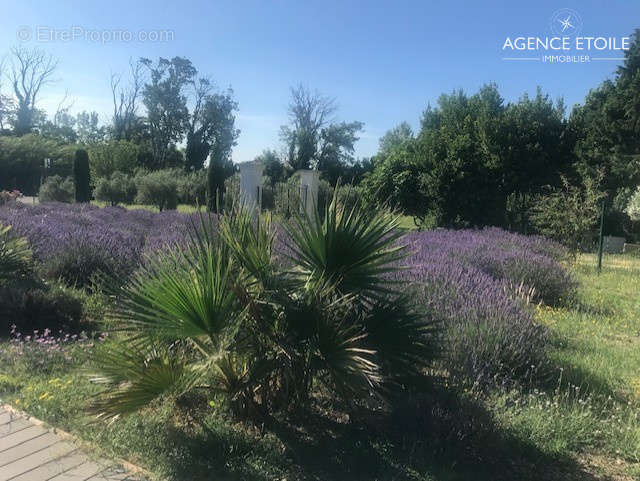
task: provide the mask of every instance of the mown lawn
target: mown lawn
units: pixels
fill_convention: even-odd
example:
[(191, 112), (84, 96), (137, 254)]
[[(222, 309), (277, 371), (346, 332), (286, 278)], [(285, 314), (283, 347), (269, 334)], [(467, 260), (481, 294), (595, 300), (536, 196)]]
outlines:
[(418, 403), (421, 409), (410, 408), (387, 417), (367, 417), (350, 420), (337, 402), (319, 395), (312, 409), (293, 421), (273, 418), (251, 425), (231, 420), (219, 398), (181, 399), (176, 404), (171, 401), (107, 425), (95, 422), (85, 411), (90, 399), (100, 388), (90, 383), (90, 352), (111, 341), (97, 339), (32, 342), (1, 341), (0, 350), (0, 399), (58, 427), (73, 432), (108, 454), (121, 456), (166, 478), (178, 480), (231, 479), (270, 480), (320, 479), (325, 480), (414, 480), (519, 479), (632, 480), (640, 476), (640, 335), (640, 259), (620, 256), (607, 256), (602, 274), (596, 274), (594, 256), (581, 256), (573, 268), (580, 281), (579, 303), (563, 308), (537, 307), (537, 319), (552, 329), (552, 368), (544, 379), (531, 379), (528, 384), (487, 393), (468, 392), (447, 384), (446, 376), (432, 385), (430, 394)]

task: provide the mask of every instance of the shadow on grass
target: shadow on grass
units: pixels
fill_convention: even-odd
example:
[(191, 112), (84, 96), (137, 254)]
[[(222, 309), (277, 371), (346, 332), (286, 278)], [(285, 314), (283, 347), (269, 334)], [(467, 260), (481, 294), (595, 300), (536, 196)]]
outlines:
[(405, 402), (390, 413), (360, 412), (356, 419), (349, 420), (339, 406), (319, 404), (290, 420), (270, 418), (259, 433), (246, 426), (231, 432), (224, 423), (208, 421), (200, 424), (200, 429), (171, 428), (167, 441), (174, 449), (167, 462), (172, 480), (236, 479), (263, 481), (278, 479), (297, 480), (468, 480), (596, 480), (572, 459), (550, 456), (528, 442), (501, 430), (480, 403), (460, 396), (444, 387), (435, 387), (430, 394)]

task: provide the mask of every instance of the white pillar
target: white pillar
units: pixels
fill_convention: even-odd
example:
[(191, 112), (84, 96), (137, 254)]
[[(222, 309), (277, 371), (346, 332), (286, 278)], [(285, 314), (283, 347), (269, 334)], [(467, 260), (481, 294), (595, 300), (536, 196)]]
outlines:
[(252, 161), (248, 162), (239, 163), (240, 175), (240, 195), (243, 202), (250, 207), (261, 207), (262, 201), (262, 189), (263, 163), (259, 161)]
[(319, 177), (319, 171), (315, 170), (301, 169), (297, 171), (300, 177), (300, 211), (306, 211), (309, 216), (313, 216), (314, 209), (317, 205), (318, 199)]

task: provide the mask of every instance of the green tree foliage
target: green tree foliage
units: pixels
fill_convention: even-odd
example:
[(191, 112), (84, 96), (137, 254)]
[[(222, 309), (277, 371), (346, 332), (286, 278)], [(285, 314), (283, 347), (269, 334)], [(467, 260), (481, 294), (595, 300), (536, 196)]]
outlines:
[(162, 168), (167, 167), (167, 160), (171, 146), (181, 141), (188, 127), (189, 119), (189, 114), (185, 89), (193, 80), (197, 72), (190, 60), (182, 57), (175, 57), (171, 59), (160, 58), (155, 65), (150, 59), (144, 58), (140, 59), (140, 63), (148, 69), (150, 77), (142, 89), (142, 100), (147, 112), (147, 121), (149, 129), (154, 168)]
[(122, 172), (115, 171), (108, 177), (102, 177), (97, 181), (95, 191), (95, 196), (97, 200), (109, 203), (112, 207), (120, 204), (129, 204), (133, 203), (137, 192), (135, 183), (132, 177)]
[(187, 171), (199, 170), (203, 168), (206, 160), (214, 147), (216, 152), (230, 151), (235, 144), (240, 131), (235, 128), (235, 113), (239, 107), (233, 99), (233, 91), (230, 89), (222, 93), (213, 93), (210, 80), (204, 79), (198, 79), (193, 81), (195, 96), (194, 106), (191, 112), (187, 134), (186, 160), (185, 167)]
[(36, 134), (29, 134), (20, 137), (10, 136), (0, 136), (0, 189), (11, 190), (17, 189), (26, 195), (37, 195), (44, 172), (44, 159), (50, 159), (50, 168), (46, 174), (71, 175), (73, 158), (75, 149), (71, 146), (63, 145), (54, 140), (45, 138)]
[(386, 212), (373, 212), (357, 207), (346, 209), (333, 202), (322, 215), (295, 218), (286, 228), (294, 269), (282, 264), (275, 251), (276, 230), (267, 217), (256, 219), (243, 208), (214, 220), (205, 218), (193, 228), (191, 240), (181, 249), (160, 253), (160, 258), (145, 265), (128, 284), (114, 293), (118, 298), (111, 316), (129, 336), (120, 346), (101, 351), (95, 362), (101, 372), (94, 379), (105, 387), (92, 409), (102, 418), (110, 419), (142, 408), (159, 397), (176, 396), (204, 388), (224, 396), (233, 413), (246, 418), (305, 406), (317, 386), (355, 405), (383, 398), (392, 402), (398, 394), (414, 391), (435, 353), (434, 323), (413, 310), (407, 297), (399, 294), (384, 273), (396, 270), (396, 262), (404, 255), (396, 219)]
[(91, 198), (90, 176), (89, 161), (87, 151), (83, 149), (78, 149), (75, 154), (73, 167), (73, 171), (75, 194), (75, 198), (76, 202), (89, 202)]
[(226, 151), (219, 149), (224, 149), (224, 145), (216, 145), (211, 150), (208, 169), (207, 170), (207, 207), (210, 212), (218, 212), (223, 204), (225, 192), (225, 183), (226, 179), (233, 175), (236, 170), (230, 156), (230, 149)]
[(264, 166), (264, 175), (266, 178), (266, 183), (271, 186), (275, 185), (276, 183), (285, 181), (287, 177), (287, 173), (285, 165), (280, 159), (277, 153), (273, 150), (266, 149), (253, 160), (261, 162)]
[(207, 171), (202, 170), (192, 172), (184, 173), (178, 178), (178, 183), (177, 187), (178, 191), (178, 196), (180, 203), (194, 205), (205, 206), (207, 197)]
[(601, 172), (604, 174), (603, 187), (610, 198), (615, 197), (620, 190), (626, 188), (635, 188), (640, 182), (640, 60), (640, 30), (635, 30), (629, 50), (625, 51), (625, 61), (618, 70), (614, 79), (605, 81), (597, 88), (589, 92), (584, 104), (574, 110), (570, 120), (578, 136), (576, 151), (578, 158), (576, 167), (582, 176), (594, 176)]
[(107, 142), (94, 144), (89, 147), (90, 168), (92, 178), (96, 179), (104, 177), (108, 177), (116, 171), (125, 173), (130, 175), (134, 173), (137, 168), (142, 167), (143, 157), (145, 152), (144, 147), (131, 141), (121, 140), (112, 140)]
[(625, 209), (626, 214), (632, 219), (630, 220), (636, 221), (640, 220), (640, 188), (637, 188), (631, 197)]
[(374, 169), (362, 182), (362, 191), (365, 199), (371, 205), (387, 205), (415, 218), (418, 226), (423, 226), (429, 213), (429, 201), (424, 184), (426, 174), (423, 164), (419, 162), (419, 156), (414, 152), (415, 144), (411, 143), (404, 147), (391, 151), (382, 159), (377, 158)]
[(62, 177), (59, 175), (51, 175), (45, 179), (39, 191), (38, 196), (40, 202), (59, 202), (72, 203), (74, 200), (74, 182), (72, 177)]
[(175, 169), (164, 169), (145, 173), (140, 173), (135, 178), (135, 183), (137, 191), (136, 202), (142, 204), (152, 205), (156, 207), (161, 211), (168, 210), (176, 210), (178, 202), (178, 180), (182, 172)]
[(562, 177), (562, 187), (550, 190), (548, 194), (539, 196), (533, 207), (531, 217), (535, 227), (541, 233), (566, 245), (575, 256), (580, 248), (589, 247), (595, 232), (601, 210), (601, 202), (605, 196), (604, 192), (598, 189), (597, 181), (590, 177), (586, 177), (581, 185), (572, 185), (566, 177)]
[(413, 130), (407, 122), (403, 122), (385, 133), (379, 140), (379, 145), (378, 156), (384, 158), (397, 150), (405, 150), (415, 137), (413, 131)]
[[(555, 104), (539, 90), (533, 100), (525, 95), (518, 102), (505, 105), (495, 85), (489, 84), (470, 97), (460, 90), (440, 97), (437, 108), (429, 107), (424, 113), (419, 134), (415, 139), (408, 124), (402, 124), (387, 133), (381, 140), (380, 150), (374, 161), (374, 171), (365, 179), (364, 192), (368, 200), (379, 203), (389, 203), (422, 222), (427, 218), (433, 218), (441, 226), (472, 226), (493, 225), (519, 227), (527, 222), (526, 215), (533, 196), (540, 192), (544, 185), (559, 185), (560, 175), (570, 169), (573, 144), (567, 135), (562, 102)], [(513, 209), (518, 226), (507, 216), (508, 206)], [(509, 202), (515, 198), (517, 203)]]
[(290, 123), (281, 127), (280, 136), (286, 147), (287, 153), (287, 163), (292, 170), (316, 168), (324, 173), (334, 184), (353, 160), (354, 143), (358, 140), (357, 134), (362, 130), (363, 126), (362, 122), (340, 123), (335, 122), (333, 117), (337, 109), (335, 100), (308, 89), (301, 85), (291, 89), (291, 101), (289, 105), (289, 115)]

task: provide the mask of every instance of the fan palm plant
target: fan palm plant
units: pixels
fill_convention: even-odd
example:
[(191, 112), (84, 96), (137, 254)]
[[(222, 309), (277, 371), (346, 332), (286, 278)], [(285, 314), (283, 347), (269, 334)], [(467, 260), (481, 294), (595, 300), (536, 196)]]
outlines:
[(11, 231), (11, 226), (4, 226), (0, 223), (0, 284), (4, 282), (17, 279), (29, 273), (31, 266), (32, 258), (32, 254), (26, 239), (14, 235)]
[(347, 208), (333, 201), (321, 215), (295, 217), (280, 236), (268, 216), (256, 217), (242, 205), (217, 218), (201, 217), (186, 246), (161, 253), (143, 266), (128, 284), (118, 288), (112, 315), (116, 328), (124, 333), (120, 346), (100, 352), (96, 359), (100, 372), (94, 379), (108, 386), (93, 405), (97, 414), (110, 419), (137, 409), (164, 395), (179, 395), (197, 387), (224, 393), (236, 415), (246, 415), (305, 404), (319, 381), (348, 400), (367, 399), (374, 395), (383, 397), (408, 387), (411, 379), (421, 375), (434, 354), (434, 324), (411, 310), (409, 300), (398, 293), (386, 274), (398, 268), (403, 254), (395, 217), (387, 212), (372, 213), (357, 205)]

